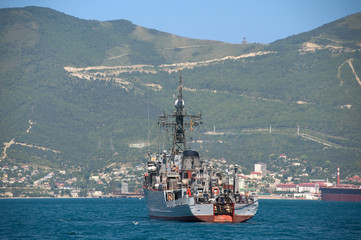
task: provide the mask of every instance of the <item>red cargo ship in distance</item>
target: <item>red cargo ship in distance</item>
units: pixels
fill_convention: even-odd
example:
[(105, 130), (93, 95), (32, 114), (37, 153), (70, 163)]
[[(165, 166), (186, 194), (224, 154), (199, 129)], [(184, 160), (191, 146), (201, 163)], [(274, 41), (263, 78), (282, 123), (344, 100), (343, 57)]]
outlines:
[(330, 187), (320, 188), (321, 192), (321, 200), (326, 201), (342, 201), (357, 202), (361, 202), (361, 186), (354, 185), (350, 184), (340, 184), (340, 170), (338, 166), (337, 171), (337, 185), (334, 187)]

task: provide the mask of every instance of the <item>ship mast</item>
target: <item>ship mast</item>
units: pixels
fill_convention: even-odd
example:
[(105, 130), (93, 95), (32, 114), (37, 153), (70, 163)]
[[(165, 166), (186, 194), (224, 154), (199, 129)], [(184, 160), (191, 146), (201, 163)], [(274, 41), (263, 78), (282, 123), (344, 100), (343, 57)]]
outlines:
[[(175, 102), (175, 107), (176, 109), (172, 115), (168, 115), (164, 113), (163, 115), (159, 116), (159, 120), (158, 124), (163, 127), (167, 128), (171, 127), (174, 131), (173, 134), (173, 142), (172, 147), (171, 154), (174, 155), (181, 153), (185, 150), (187, 150), (187, 145), (186, 136), (185, 132), (187, 127), (190, 127), (192, 131), (194, 126), (197, 126), (202, 123), (201, 120), (201, 113), (193, 115), (188, 115), (184, 108), (184, 103), (182, 89), (183, 91), (183, 78), (179, 70), (179, 75), (178, 96)], [(174, 119), (176, 121), (170, 121), (167, 117)]]
[(175, 117), (175, 126), (173, 140), (172, 154), (177, 154), (175, 153), (183, 152), (183, 150), (187, 149), (185, 136), (184, 121), (184, 102), (182, 93), (183, 85), (183, 80), (180, 70), (179, 72), (179, 77), (178, 94), (177, 101), (176, 99), (175, 106), (176, 110), (173, 116)]

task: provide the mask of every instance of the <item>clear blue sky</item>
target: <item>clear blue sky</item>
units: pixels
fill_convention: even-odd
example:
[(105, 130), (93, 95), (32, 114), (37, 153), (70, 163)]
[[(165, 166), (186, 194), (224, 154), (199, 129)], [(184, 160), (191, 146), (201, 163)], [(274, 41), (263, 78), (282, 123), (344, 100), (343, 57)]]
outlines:
[(0, 8), (35, 6), (49, 7), (69, 15), (84, 19), (106, 20), (125, 19), (138, 25), (190, 38), (217, 40), (232, 43), (240, 43), (245, 36), (249, 42), (267, 43), (303, 32), (306, 32), (330, 22), (354, 13), (361, 12), (361, 0), (231, 0), (127, 0), (0, 0)]

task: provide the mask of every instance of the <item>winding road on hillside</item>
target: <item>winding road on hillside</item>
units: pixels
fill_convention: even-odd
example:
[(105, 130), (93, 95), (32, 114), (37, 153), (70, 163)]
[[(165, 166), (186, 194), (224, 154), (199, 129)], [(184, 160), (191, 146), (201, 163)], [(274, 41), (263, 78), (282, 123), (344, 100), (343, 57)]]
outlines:
[(340, 78), (340, 86), (344, 85), (343, 84), (343, 79), (342, 81), (340, 74), (341, 76), (341, 70), (344, 65), (345, 64), (347, 63), (351, 69), (354, 75), (356, 80), (361, 87), (361, 81), (356, 72), (352, 63), (353, 59), (353, 58), (347, 60), (338, 67), (338, 74), (337, 76), (339, 80)]
[[(15, 141), (15, 137), (8, 142), (4, 142), (3, 145), (4, 145), (2, 157), (1, 156), (0, 161), (5, 159), (7, 156), (7, 150), (13, 145), (18, 145), (26, 147), (35, 148), (40, 149), (38, 150), (49, 151), (56, 153), (60, 153), (60, 151), (51, 149), (46, 147), (39, 146), (31, 144), (19, 142)], [(26, 129), (26, 133), (29, 133), (31, 129), (33, 124), (35, 123), (30, 120), (29, 121), (29, 126), (27, 130)]]
[[(255, 134), (270, 134), (293, 135), (297, 135), (303, 138), (323, 145), (327, 147), (339, 149), (346, 149), (361, 152), (361, 143), (343, 137), (330, 135), (325, 133), (318, 132), (313, 130), (305, 129), (301, 132), (295, 128), (286, 128), (282, 129), (272, 128), (253, 128), (247, 129), (230, 131), (226, 131), (218, 130), (217, 132), (211, 131), (204, 133), (207, 135), (227, 135), (248, 134), (246, 135)], [(350, 147), (333, 142), (332, 139), (342, 140), (346, 142), (359, 144), (359, 148), (354, 147)]]

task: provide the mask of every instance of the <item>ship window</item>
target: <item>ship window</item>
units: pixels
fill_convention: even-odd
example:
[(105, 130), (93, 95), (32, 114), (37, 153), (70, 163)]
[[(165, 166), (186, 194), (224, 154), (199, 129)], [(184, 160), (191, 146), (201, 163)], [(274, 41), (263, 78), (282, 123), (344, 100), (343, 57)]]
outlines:
[(171, 192), (167, 192), (169, 193), (166, 193), (165, 197), (166, 195), (166, 201), (170, 201), (174, 199), (172, 199), (173, 197)]
[(182, 195), (180, 190), (178, 191), (174, 191), (175, 200), (181, 198)]

